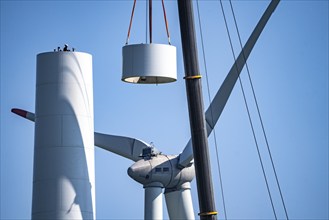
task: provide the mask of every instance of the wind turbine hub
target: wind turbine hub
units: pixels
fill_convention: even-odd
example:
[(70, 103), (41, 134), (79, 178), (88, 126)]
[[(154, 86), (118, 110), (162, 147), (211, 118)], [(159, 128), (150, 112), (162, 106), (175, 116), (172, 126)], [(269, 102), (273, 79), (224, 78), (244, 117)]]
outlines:
[(195, 175), (194, 166), (187, 167), (183, 169), (179, 169), (177, 165), (178, 163), (178, 155), (165, 155), (161, 154), (153, 157), (146, 157), (138, 161), (128, 168), (128, 175), (133, 179), (141, 184), (145, 186), (154, 183), (159, 183), (165, 188), (176, 188), (180, 186), (184, 183), (192, 181)]

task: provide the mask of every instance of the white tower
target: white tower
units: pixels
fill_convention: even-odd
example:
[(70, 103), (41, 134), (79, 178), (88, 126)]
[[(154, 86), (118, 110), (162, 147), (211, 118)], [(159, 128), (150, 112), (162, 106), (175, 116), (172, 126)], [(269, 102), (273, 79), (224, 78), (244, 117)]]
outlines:
[(95, 184), (94, 161), (94, 137), (93, 104), (92, 65), (92, 56), (86, 53), (63, 51), (57, 51), (37, 54), (36, 100), (35, 131), (34, 169), (33, 182), (32, 219), (95, 219)]

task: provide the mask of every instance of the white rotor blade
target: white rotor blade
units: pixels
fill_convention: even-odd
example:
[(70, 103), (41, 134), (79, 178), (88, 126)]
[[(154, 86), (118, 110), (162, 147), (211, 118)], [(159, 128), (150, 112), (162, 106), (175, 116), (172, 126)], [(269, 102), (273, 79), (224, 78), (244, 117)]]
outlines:
[(165, 192), (165, 198), (168, 212), (170, 220), (171, 219), (175, 219), (188, 220), (195, 219), (192, 201), (190, 183), (188, 182), (182, 185), (180, 189), (173, 191), (168, 190), (168, 192)]
[(163, 214), (162, 195), (162, 189), (161, 184), (153, 183), (147, 186), (144, 186), (145, 191), (144, 206), (144, 219), (147, 220), (158, 220), (163, 219)]
[[(205, 114), (206, 123), (208, 136), (209, 136), (218, 120), (226, 104), (229, 97), (240, 74), (256, 42), (265, 26), (271, 15), (277, 6), (280, 0), (272, 0), (259, 21), (243, 48), (238, 57), (234, 63), (225, 79), (217, 93), (212, 101)], [(185, 167), (189, 165), (193, 159), (193, 153), (191, 140), (190, 139), (183, 151), (180, 155), (179, 162), (179, 167)]]
[(103, 134), (95, 132), (94, 135), (95, 146), (102, 148), (111, 152), (132, 160), (136, 162), (137, 161), (141, 159), (141, 154), (142, 156), (143, 149), (148, 148), (152, 147), (151, 146), (143, 141), (137, 139), (126, 137), (111, 135), (107, 134)]
[[(111, 152), (132, 160), (137, 161), (141, 159), (141, 155), (143, 151), (143, 149), (151, 147), (150, 146), (150, 145), (140, 140), (132, 138), (112, 135), (98, 133), (94, 131), (94, 138), (95, 146), (102, 148)], [(21, 109), (14, 108), (11, 111), (16, 114), (22, 117), (34, 122), (35, 120), (35, 114)], [(157, 151), (156, 148), (155, 151)]]

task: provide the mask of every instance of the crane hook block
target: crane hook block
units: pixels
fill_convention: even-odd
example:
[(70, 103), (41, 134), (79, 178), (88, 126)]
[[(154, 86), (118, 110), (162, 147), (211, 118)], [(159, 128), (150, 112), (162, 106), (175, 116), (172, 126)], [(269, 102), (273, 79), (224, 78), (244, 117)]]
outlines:
[(137, 44), (127, 45), (122, 48), (122, 81), (131, 83), (146, 84), (157, 84), (173, 82), (177, 80), (176, 48), (172, 45), (158, 44), (152, 43), (150, 44)]

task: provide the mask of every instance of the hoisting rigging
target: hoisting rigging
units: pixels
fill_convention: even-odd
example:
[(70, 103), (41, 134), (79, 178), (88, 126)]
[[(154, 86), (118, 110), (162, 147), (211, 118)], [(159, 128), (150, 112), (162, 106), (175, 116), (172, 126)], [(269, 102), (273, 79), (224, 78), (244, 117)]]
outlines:
[[(146, 0), (146, 42), (144, 43), (148, 43), (147, 40), (147, 21), (148, 19), (149, 33), (149, 42), (150, 44), (153, 43), (152, 30), (152, 23), (153, 7), (152, 0)], [(171, 45), (169, 28), (165, 7), (164, 0), (161, 0), (163, 12), (164, 19), (167, 37), (168, 39), (168, 44)], [(129, 42), (131, 29), (134, 15), (136, 4), (136, 0), (134, 0), (134, 1), (131, 14), (128, 30), (126, 42), (126, 46)], [(147, 13), (148, 11), (148, 15), (147, 17)], [(147, 4), (148, 1), (148, 6)]]
[[(271, 164), (274, 174), (277, 186), (279, 191), (282, 204), (284, 208), (284, 210), (286, 217), (287, 220), (289, 219), (285, 203), (283, 197), (277, 174), (274, 164), (272, 155), (270, 149), (268, 139), (266, 134), (264, 125), (263, 120), (261, 115), (260, 110), (256, 96), (255, 92), (250, 73), (249, 68), (247, 62), (246, 63), (246, 68), (250, 85), (252, 90), (253, 97), (256, 107), (261, 126), (263, 135), (264, 137), (268, 153), (270, 157)], [(235, 14), (233, 8), (232, 2), (233, 1), (229, 0), (230, 6), (234, 20), (235, 27), (237, 32), (240, 46), (241, 50), (243, 48), (240, 34), (237, 23)]]
[(134, 0), (133, 6), (130, 18), (129, 26), (125, 45), (122, 50), (123, 65), (122, 66), (122, 80), (125, 82), (140, 84), (156, 84), (173, 82), (177, 80), (176, 47), (172, 46), (170, 42), (170, 38), (165, 8), (164, 1), (162, 0), (162, 6), (166, 30), (168, 40), (168, 44), (161, 44), (153, 43), (152, 30), (152, 0), (148, 0), (148, 7), (146, 7), (146, 21), (148, 13), (149, 29), (149, 44), (147, 41), (147, 21), (146, 24), (146, 40), (145, 44), (133, 44), (129, 45), (130, 34), (136, 5), (136, 0)]

